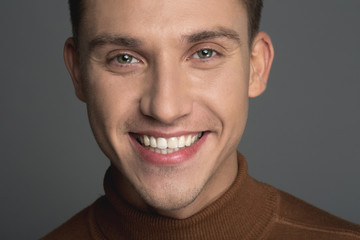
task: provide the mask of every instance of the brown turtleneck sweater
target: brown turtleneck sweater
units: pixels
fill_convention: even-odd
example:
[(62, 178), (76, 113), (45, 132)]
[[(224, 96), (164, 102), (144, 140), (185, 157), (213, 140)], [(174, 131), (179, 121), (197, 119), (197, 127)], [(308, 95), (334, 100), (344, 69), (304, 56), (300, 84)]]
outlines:
[(151, 239), (196, 239), (217, 240), (224, 239), (228, 240), (237, 239), (248, 240), (252, 239), (271, 240), (289, 240), (308, 239), (325, 240), (360, 240), (360, 226), (335, 217), (288, 194), (263, 183), (258, 182), (248, 175), (246, 159), (239, 153), (239, 169), (237, 178), (229, 190), (221, 197), (209, 206), (191, 217), (181, 220), (145, 213), (131, 207), (118, 196), (113, 187), (109, 170), (105, 176), (104, 182), (105, 196), (101, 197), (94, 203), (86, 208), (49, 234), (41, 240), (105, 240), (138, 239), (144, 240)]

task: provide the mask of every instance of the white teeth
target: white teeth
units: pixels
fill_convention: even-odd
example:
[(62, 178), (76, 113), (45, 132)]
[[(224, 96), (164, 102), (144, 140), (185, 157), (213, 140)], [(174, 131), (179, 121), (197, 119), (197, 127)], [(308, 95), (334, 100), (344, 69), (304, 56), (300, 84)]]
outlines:
[(164, 149), (168, 148), (167, 147), (167, 140), (164, 138), (157, 138), (157, 148)]
[(157, 142), (155, 138), (151, 136), (150, 139), (150, 146), (154, 148), (158, 147), (157, 146)]
[(174, 149), (178, 147), (178, 138), (174, 137), (173, 137), (169, 139), (168, 139), (167, 143), (167, 147), (171, 149)]
[(182, 135), (179, 139), (178, 143), (178, 147), (182, 148), (183, 147), (185, 146), (185, 137), (183, 136)]
[(183, 148), (191, 146), (195, 143), (201, 138), (202, 134), (203, 133), (198, 133), (200, 134), (192, 135), (185, 135), (178, 137), (171, 137), (167, 139), (162, 137), (156, 138), (152, 136), (142, 135), (144, 136), (139, 137), (139, 140), (142, 145), (146, 147), (151, 151), (163, 154), (169, 154), (178, 151)]
[(191, 141), (192, 137), (190, 136), (189, 135), (186, 139), (185, 144), (185, 146), (188, 146), (186, 147), (191, 146)]
[(140, 139), (143, 139), (143, 144), (146, 146), (150, 146), (150, 141), (149, 137), (145, 135), (143, 138)]

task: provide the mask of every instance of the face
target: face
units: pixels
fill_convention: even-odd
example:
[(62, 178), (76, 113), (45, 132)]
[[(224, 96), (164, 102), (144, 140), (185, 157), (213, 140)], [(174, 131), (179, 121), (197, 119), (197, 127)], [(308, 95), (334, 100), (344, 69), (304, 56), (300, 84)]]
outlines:
[(141, 208), (149, 206), (161, 213), (171, 215), (170, 212), (184, 212), (184, 217), (199, 209), (223, 193), (232, 184), (237, 172), (236, 149), (244, 130), (248, 109), (249, 81), (251, 73), (251, 52), (248, 44), (247, 21), (246, 11), (238, 0), (197, 0), (172, 1), (160, 0), (155, 1), (139, 0), (88, 0), (80, 38), (80, 64), (76, 64), (75, 53), (69, 53), (75, 60), (67, 60), (67, 64), (73, 78), (79, 97), (86, 102), (91, 126), (98, 143), (115, 168), (125, 178), (118, 190), (128, 197), (128, 201)]

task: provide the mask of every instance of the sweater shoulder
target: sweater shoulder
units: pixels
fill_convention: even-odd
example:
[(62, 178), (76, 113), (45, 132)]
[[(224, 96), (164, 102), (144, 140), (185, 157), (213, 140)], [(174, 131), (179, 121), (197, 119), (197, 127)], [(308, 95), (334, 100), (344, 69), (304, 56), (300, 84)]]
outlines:
[(39, 240), (65, 240), (63, 239), (70, 240), (92, 239), (91, 237), (89, 223), (90, 213), (96, 202), (91, 205), (85, 208), (73, 216), (68, 220), (58, 227), (46, 235), (42, 238)]
[(325, 239), (329, 240), (333, 239), (342, 240), (360, 240), (360, 226), (335, 216), (308, 203), (283, 191), (278, 190), (278, 207), (276, 215), (274, 218), (273, 227), (270, 234), (274, 238), (267, 238), (270, 239), (317, 239)]

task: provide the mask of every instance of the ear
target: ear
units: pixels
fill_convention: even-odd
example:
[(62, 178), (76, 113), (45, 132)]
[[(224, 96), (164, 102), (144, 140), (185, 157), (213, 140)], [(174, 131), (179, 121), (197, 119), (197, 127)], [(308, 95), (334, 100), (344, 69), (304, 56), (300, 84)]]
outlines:
[(250, 63), (250, 70), (249, 93), (248, 91), (249, 97), (257, 97), (265, 91), (272, 63), (274, 56), (274, 49), (270, 38), (267, 34), (263, 32), (259, 32), (254, 39), (251, 50)]
[(79, 57), (78, 52), (76, 49), (75, 43), (73, 38), (68, 38), (65, 43), (64, 48), (64, 56), (65, 64), (71, 76), (72, 80), (75, 90), (76, 95), (81, 101), (86, 102), (86, 96), (85, 94), (83, 80), (81, 74)]

